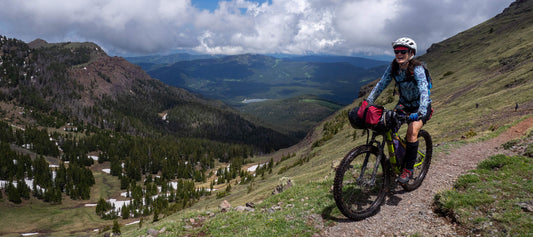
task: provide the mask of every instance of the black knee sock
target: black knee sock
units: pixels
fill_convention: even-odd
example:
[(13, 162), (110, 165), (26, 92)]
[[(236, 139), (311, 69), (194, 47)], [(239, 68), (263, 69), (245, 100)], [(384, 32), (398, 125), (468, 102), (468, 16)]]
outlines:
[(405, 162), (405, 168), (411, 170), (415, 169), (414, 168), (414, 163), (415, 165), (417, 155), (419, 142), (417, 141), (415, 142), (407, 142), (406, 145)]

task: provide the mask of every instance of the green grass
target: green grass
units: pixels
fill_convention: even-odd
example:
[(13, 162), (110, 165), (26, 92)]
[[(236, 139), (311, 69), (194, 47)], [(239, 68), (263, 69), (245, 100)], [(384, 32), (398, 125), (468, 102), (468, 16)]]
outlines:
[(231, 212), (222, 215), (218, 215), (207, 223), (201, 230), (210, 235), (215, 236), (243, 235), (248, 236), (293, 236), (297, 235), (306, 236), (310, 236), (317, 231), (314, 225), (319, 223), (310, 223), (309, 216), (312, 214), (320, 213), (320, 211), (328, 208), (325, 204), (331, 204), (331, 197), (328, 193), (329, 187), (328, 183), (312, 184), (297, 186), (271, 198), (260, 204), (256, 207), (254, 212)]
[[(53, 236), (70, 236), (74, 233), (80, 233), (95, 234), (94, 229), (101, 229), (105, 226), (111, 226), (113, 221), (100, 219), (95, 213), (95, 207), (85, 207), (84, 203), (96, 203), (100, 197), (117, 197), (120, 193), (120, 185), (117, 178), (101, 172), (94, 172), (95, 180), (97, 184), (91, 189), (91, 200), (73, 200), (63, 195), (62, 204), (53, 205), (34, 198), (33, 197), (28, 200), (24, 200), (22, 204), (17, 205), (7, 201), (7, 196), (0, 200), (0, 236), (20, 236), (20, 233), (28, 233), (32, 232), (45, 233), (53, 233)], [(124, 223), (131, 222), (131, 220), (118, 220)]]
[(269, 127), (288, 135), (296, 136), (300, 139), (304, 137), (307, 132), (327, 117), (343, 107), (334, 102), (318, 98), (315, 96), (305, 95), (283, 100), (269, 100), (261, 102), (242, 104), (238, 106), (239, 111), (254, 120), (258, 120), (270, 125)]
[(509, 157), (504, 155), (497, 155), (479, 163), (477, 169), (468, 174), (462, 176), (457, 180), (454, 190), (445, 191), (436, 195), (435, 200), (437, 211), (457, 222), (461, 226), (474, 233), (488, 236), (499, 235), (521, 236), (533, 233), (533, 213), (520, 208), (520, 203), (527, 202), (533, 202), (533, 179), (533, 159), (520, 156)]
[(108, 221), (102, 220), (95, 214), (94, 207), (76, 207), (79, 202), (70, 202), (59, 205), (52, 205), (33, 198), (25, 202), (21, 205), (14, 205), (10, 203), (4, 198), (0, 203), (0, 235), (7, 235), (20, 236), (20, 233), (38, 232), (41, 233), (53, 233), (54, 236), (69, 236), (71, 231), (78, 232), (86, 232), (91, 233), (96, 228), (100, 226), (109, 225)]
[[(336, 209), (332, 196), (329, 192), (331, 180), (323, 182), (314, 182), (295, 186), (278, 195), (273, 196), (256, 205), (253, 211), (245, 211), (241, 212), (233, 210), (223, 213), (217, 210), (212, 212), (216, 216), (208, 218), (210, 212), (190, 212), (186, 215), (182, 214), (175, 214), (164, 220), (153, 224), (154, 226), (139, 228), (127, 234), (136, 235), (145, 234), (148, 228), (161, 229), (165, 226), (169, 231), (161, 236), (180, 236), (189, 235), (196, 236), (200, 235), (217, 236), (310, 236), (329, 225), (331, 219), (323, 223), (319, 217), (320, 215), (332, 218), (341, 217), (340, 212)], [(191, 218), (195, 219), (194, 224), (190, 222)]]
[[(515, 14), (511, 13), (503, 15), (474, 27), (451, 38), (435, 44), (429, 52), (420, 58), (427, 63), (433, 78), (433, 87), (431, 96), (435, 110), (434, 117), (428, 124), (434, 134), (446, 140), (457, 139), (473, 128), (479, 138), (485, 131), (511, 123), (525, 114), (514, 111), (514, 104), (519, 103), (525, 111), (533, 98), (533, 84), (530, 79), (533, 78), (532, 61), (528, 59), (533, 43), (524, 39), (533, 37), (533, 22), (531, 17), (524, 18), (525, 14)], [(531, 4), (527, 3), (521, 7), (531, 9)], [(499, 38), (498, 35), (507, 35)]]

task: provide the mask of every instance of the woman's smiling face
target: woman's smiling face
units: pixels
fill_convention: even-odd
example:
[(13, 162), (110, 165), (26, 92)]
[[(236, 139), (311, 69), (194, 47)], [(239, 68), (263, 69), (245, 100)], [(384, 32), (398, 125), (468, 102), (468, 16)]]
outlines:
[(411, 50), (405, 47), (396, 47), (394, 50), (395, 55), (395, 59), (397, 63), (401, 65), (409, 61), (413, 54)]

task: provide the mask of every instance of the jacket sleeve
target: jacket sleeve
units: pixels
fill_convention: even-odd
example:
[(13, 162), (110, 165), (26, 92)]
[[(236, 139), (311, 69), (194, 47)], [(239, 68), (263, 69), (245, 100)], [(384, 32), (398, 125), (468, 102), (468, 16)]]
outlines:
[(428, 84), (427, 80), (423, 66), (418, 66), (414, 68), (415, 79), (417, 83), (419, 89), (420, 97), (418, 112), (419, 116), (426, 116), (428, 107), (430, 102)]
[(373, 104), (374, 102), (377, 98), (382, 92), (390, 83), (392, 79), (391, 74), (391, 69), (390, 64), (387, 69), (385, 71), (381, 79), (380, 80), (368, 96), (366, 100), (367, 100), (369, 104)]

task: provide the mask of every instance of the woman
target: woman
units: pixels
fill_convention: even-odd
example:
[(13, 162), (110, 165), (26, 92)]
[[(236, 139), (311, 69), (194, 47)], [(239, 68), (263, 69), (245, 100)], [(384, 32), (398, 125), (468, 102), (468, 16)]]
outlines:
[(381, 93), (390, 83), (394, 79), (401, 95), (395, 109), (400, 110), (409, 115), (409, 120), (406, 138), (407, 140), (405, 158), (405, 167), (397, 182), (407, 183), (412, 176), (418, 148), (418, 134), (423, 125), (431, 118), (431, 100), (429, 96), (429, 90), (423, 63), (414, 59), (417, 49), (415, 41), (406, 37), (402, 37), (392, 43), (395, 55), (395, 58), (382, 77), (367, 98), (368, 103), (372, 104)]

